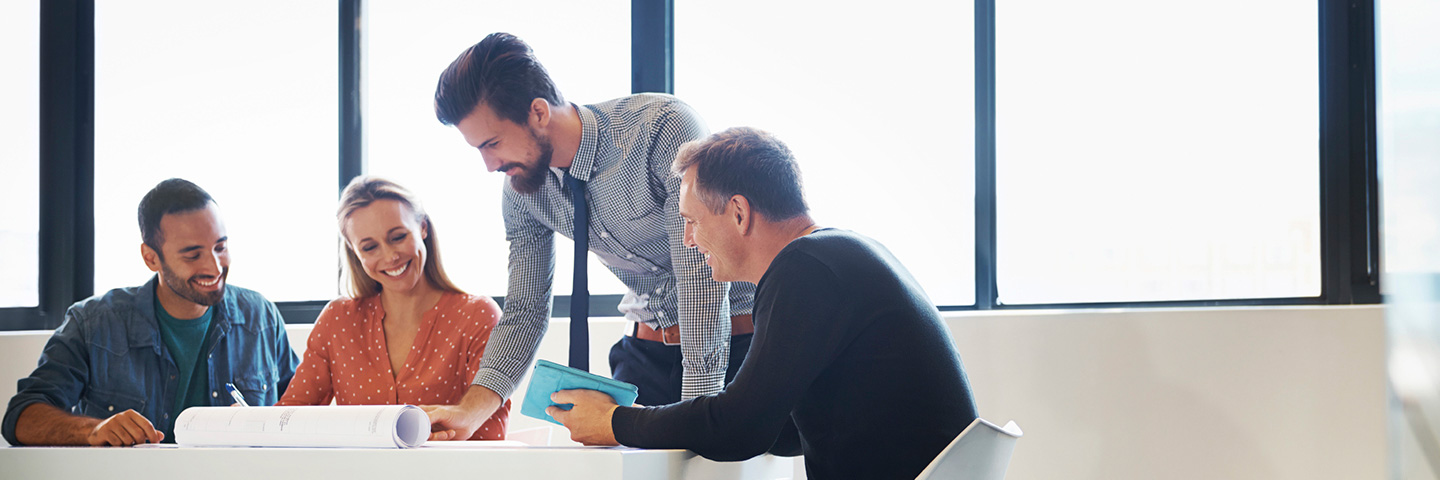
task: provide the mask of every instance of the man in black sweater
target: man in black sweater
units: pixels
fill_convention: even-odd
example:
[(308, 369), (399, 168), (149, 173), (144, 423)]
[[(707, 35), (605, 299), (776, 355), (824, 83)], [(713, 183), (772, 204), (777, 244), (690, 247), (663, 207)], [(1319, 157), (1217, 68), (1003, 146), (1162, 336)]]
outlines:
[(904, 267), (879, 243), (850, 231), (817, 227), (808, 214), (794, 157), (783, 143), (759, 129), (734, 128), (683, 146), (672, 168), (682, 179), (679, 211), (684, 220), (684, 242), (704, 254), (716, 281), (757, 282), (754, 315), (756, 330), (748, 356), (733, 382), (721, 393), (665, 406), (642, 408), (617, 406), (609, 396), (592, 390), (566, 390), (551, 396), (558, 403), (575, 405), (568, 411), (551, 406), (548, 413), (570, 428), (572, 439), (583, 443), (651, 448), (686, 448), (712, 460), (743, 460), (765, 453), (792, 455), (803, 453), (809, 478), (914, 478), (977, 414), (962, 364), (937, 309)]

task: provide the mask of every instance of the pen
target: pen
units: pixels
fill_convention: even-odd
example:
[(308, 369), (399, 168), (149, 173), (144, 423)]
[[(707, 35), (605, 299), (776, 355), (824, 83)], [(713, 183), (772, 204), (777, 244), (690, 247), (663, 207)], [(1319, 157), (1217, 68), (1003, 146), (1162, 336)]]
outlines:
[(226, 383), (225, 386), (229, 392), (232, 397), (239, 406), (245, 407), (249, 406), (242, 395), (235, 386), (231, 383)]

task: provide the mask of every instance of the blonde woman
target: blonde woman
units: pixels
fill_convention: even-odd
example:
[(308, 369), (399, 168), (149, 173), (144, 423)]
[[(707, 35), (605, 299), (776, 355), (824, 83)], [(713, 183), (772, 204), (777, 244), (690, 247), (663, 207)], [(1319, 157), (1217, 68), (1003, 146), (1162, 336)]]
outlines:
[[(344, 274), (349, 295), (330, 302), (319, 316), (308, 340), (304, 359), (279, 405), (294, 405), (359, 404), (453, 405), (460, 402), (476, 373), (487, 341), (502, 312), (491, 298), (464, 293), (449, 280), (442, 266), (435, 228), (416, 196), (398, 185), (382, 178), (364, 176), (353, 179), (343, 192), (337, 216), (345, 253)], [(477, 430), (471, 440), (504, 439), (509, 407), (508, 401)]]

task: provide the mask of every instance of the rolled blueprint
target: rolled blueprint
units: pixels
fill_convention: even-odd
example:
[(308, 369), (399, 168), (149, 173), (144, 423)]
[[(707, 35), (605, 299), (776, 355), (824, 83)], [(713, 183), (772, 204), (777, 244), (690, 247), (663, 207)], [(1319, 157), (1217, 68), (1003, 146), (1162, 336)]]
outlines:
[(176, 444), (182, 446), (334, 447), (413, 448), (424, 444), (430, 433), (430, 422), (427, 414), (418, 407), (410, 405), (346, 405), (338, 406), (208, 407), (192, 407), (185, 410), (177, 418), (175, 429)]

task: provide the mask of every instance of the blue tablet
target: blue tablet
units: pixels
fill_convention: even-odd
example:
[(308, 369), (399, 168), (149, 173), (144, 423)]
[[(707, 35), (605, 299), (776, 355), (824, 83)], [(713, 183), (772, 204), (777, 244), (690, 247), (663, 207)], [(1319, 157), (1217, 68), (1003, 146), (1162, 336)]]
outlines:
[(550, 400), (550, 395), (560, 390), (587, 389), (599, 391), (610, 395), (619, 406), (630, 406), (638, 396), (638, 387), (632, 384), (597, 375), (542, 359), (538, 360), (521, 406), (521, 414), (557, 424), (561, 424), (545, 412), (546, 408), (554, 405), (566, 410), (572, 408), (573, 404), (557, 404)]

